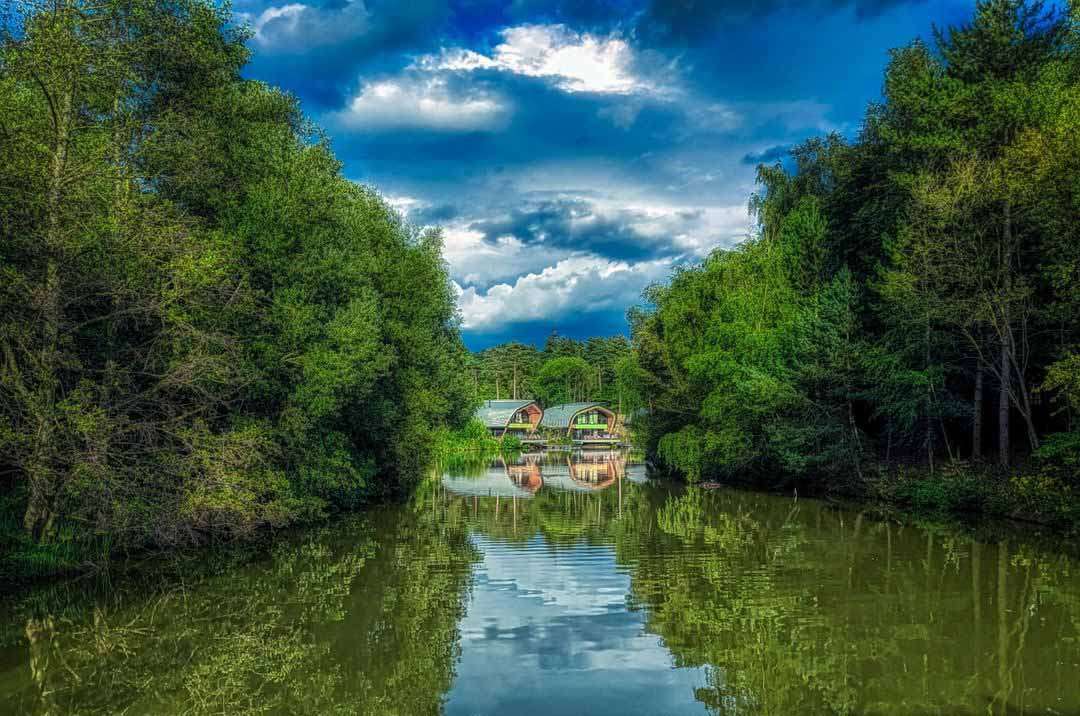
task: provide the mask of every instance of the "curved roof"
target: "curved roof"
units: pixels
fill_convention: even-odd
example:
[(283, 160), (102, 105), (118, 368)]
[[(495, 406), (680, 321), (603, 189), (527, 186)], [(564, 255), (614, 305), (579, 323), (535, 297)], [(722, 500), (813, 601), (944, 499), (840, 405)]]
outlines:
[(475, 417), (481, 420), (487, 428), (505, 428), (516, 412), (535, 402), (531, 400), (487, 400), (482, 403), (475, 413)]
[(599, 409), (607, 413), (612, 414), (610, 410), (600, 403), (590, 402), (579, 402), (553, 406), (546, 409), (540, 424), (543, 428), (568, 429), (571, 421), (578, 413), (592, 409)]

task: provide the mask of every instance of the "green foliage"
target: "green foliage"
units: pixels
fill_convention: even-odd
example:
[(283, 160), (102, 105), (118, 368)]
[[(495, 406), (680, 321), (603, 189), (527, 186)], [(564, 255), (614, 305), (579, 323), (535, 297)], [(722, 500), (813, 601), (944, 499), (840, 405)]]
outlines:
[(556, 357), (543, 363), (534, 381), (534, 388), (538, 399), (542, 404), (550, 406), (565, 403), (587, 401), (588, 380), (591, 370), (589, 363), (581, 357)]
[(1080, 431), (1072, 431), (1070, 432), (1056, 433), (1046, 436), (1042, 444), (1035, 453), (1036, 457), (1053, 465), (1060, 467), (1074, 476), (1080, 474)]
[(481, 420), (473, 418), (459, 429), (452, 429), (448, 427), (442, 427), (435, 432), (435, 454), (441, 463), (458, 455), (475, 454), (479, 456), (493, 456), (499, 453), (499, 440), (492, 436)]
[(516, 398), (532, 398), (544, 405), (581, 401), (603, 402), (625, 413), (641, 407), (641, 395), (634, 380), (635, 368), (631, 355), (630, 342), (623, 336), (593, 337), (581, 342), (552, 333), (547, 340), (543, 349), (515, 342), (498, 345), (470, 356), (467, 370), (473, 393), (477, 400)]
[(932, 477), (906, 481), (896, 496), (901, 501), (907, 503), (916, 510), (923, 513), (977, 511), (982, 510), (988, 493), (986, 486), (980, 483), (981, 476), (968, 471), (954, 473), (950, 472)]
[(1080, 202), (1080, 55), (1068, 11), (1022, 0), (987, 0), (977, 3), (971, 22), (938, 32), (935, 49), (919, 41), (894, 52), (884, 78), (884, 100), (868, 109), (861, 133), (851, 143), (836, 135), (808, 140), (791, 151), (791, 164), (758, 167), (759, 192), (750, 200), (758, 231), (739, 246), (716, 251), (699, 265), (677, 269), (668, 283), (647, 289), (643, 306), (630, 311), (635, 369), (624, 371), (648, 413), (640, 427), (648, 453), (691, 481), (748, 477), (771, 484), (796, 479), (821, 489), (865, 492), (878, 465), (915, 464), (929, 477), (891, 492), (892, 498), (925, 508), (1004, 510), (1002, 502), (1029, 503), (1020, 491), (950, 476), (950, 466), (966, 459), (978, 465), (994, 447), (1002, 475), (1019, 459), (1034, 454), (1024, 474), (1052, 477), (1034, 492), (1065, 488), (1080, 461), (1074, 415), (1080, 402), (1080, 368), (1074, 353), (1080, 341), (1080, 236), (1075, 219)]
[(1080, 354), (1073, 354), (1050, 365), (1040, 391), (1053, 394), (1059, 414), (1064, 413), (1070, 430), (1048, 435), (1034, 454), (1050, 469), (1064, 473), (1072, 482), (1076, 483), (1080, 474), (1080, 426), (1076, 425), (1074, 416), (1080, 408)]
[(441, 257), (442, 236), (409, 227), (374, 191), (345, 179), (327, 144), (301, 114), (294, 97), (240, 76), (248, 55), (245, 33), (235, 28), (228, 8), (199, 0), (86, 3), (77, 0), (53, 6), (23, 5), (9, 16), (23, 23), (0, 47), (0, 312), (0, 478), (13, 474), (18, 516), (33, 546), (77, 542), (94, 561), (103, 538), (119, 546), (187, 543), (215, 536), (247, 535), (407, 489), (416, 483), (433, 456), (433, 427), (462, 424), (471, 411), (453, 292)]

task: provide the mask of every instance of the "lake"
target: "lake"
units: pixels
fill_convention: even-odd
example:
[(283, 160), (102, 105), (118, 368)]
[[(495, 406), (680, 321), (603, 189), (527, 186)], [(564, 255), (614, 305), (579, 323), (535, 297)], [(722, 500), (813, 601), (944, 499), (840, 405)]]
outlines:
[(644, 467), (618, 452), (572, 452), (452, 467), (426, 481), (409, 504), (380, 507), (257, 545), (212, 550), (191, 556), (148, 560), (120, 578), (67, 581), (5, 598), (0, 614), (0, 714), (515, 714), (770, 714), (1080, 714), (1080, 564), (1067, 546), (1017, 526), (959, 527), (883, 515), (874, 509), (729, 489), (684, 489), (648, 479)]

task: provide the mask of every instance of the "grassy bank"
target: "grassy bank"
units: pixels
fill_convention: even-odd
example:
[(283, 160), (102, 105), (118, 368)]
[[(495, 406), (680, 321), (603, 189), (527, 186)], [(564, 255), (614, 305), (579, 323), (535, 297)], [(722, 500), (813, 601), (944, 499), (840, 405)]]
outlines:
[(797, 492), (802, 495), (823, 498), (838, 498), (894, 507), (917, 515), (946, 520), (975, 516), (1005, 520), (1016, 520), (1042, 525), (1062, 534), (1080, 534), (1080, 496), (1072, 476), (1064, 471), (1033, 461), (1009, 470), (982, 463), (958, 461), (937, 466), (933, 471), (922, 465), (878, 465), (849, 480), (820, 479), (804, 476), (782, 476), (758, 474), (733, 475), (728, 479), (700, 483), (706, 486), (732, 485), (772, 491)]
[(48, 542), (39, 542), (32, 539), (24, 529), (21, 518), (25, 510), (26, 494), (21, 490), (0, 492), (0, 587), (9, 587), (40, 579), (83, 571), (90, 569), (92, 565), (107, 566), (113, 547), (112, 540), (106, 535), (86, 535), (72, 525), (61, 525), (57, 530), (56, 538)]
[(436, 431), (434, 438), (434, 450), (437, 460), (442, 464), (463, 457), (475, 460), (483, 460), (492, 459), (501, 454), (514, 454), (521, 451), (522, 445), (519, 439), (514, 436), (506, 436), (501, 439), (493, 437), (481, 421), (474, 419), (461, 428), (455, 429), (444, 427)]
[(1006, 471), (982, 465), (959, 462), (942, 466), (931, 473), (925, 467), (884, 469), (863, 478), (854, 491), (855, 496), (897, 505), (919, 513), (942, 515), (975, 514), (1026, 521), (1046, 525), (1067, 533), (1080, 533), (1080, 507), (1075, 486), (1064, 475), (1032, 465)]

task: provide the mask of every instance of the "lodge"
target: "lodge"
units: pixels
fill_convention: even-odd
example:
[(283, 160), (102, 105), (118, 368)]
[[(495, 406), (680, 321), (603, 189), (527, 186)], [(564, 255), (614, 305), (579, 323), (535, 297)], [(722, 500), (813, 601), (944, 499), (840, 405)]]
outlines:
[(488, 400), (483, 402), (477, 410), (475, 415), (485, 426), (494, 437), (502, 437), (508, 435), (524, 438), (534, 433), (541, 422), (543, 411), (535, 401), (529, 400)]
[(545, 431), (569, 438), (576, 443), (586, 444), (617, 443), (619, 439), (616, 433), (616, 414), (599, 403), (581, 402), (553, 406), (544, 411), (540, 425)]

